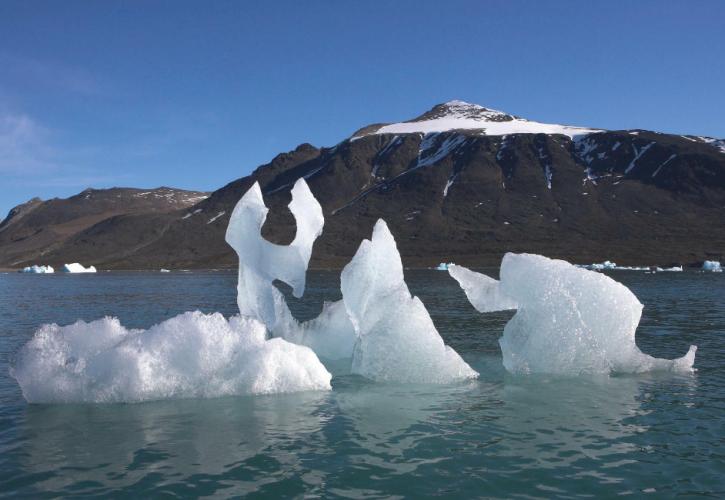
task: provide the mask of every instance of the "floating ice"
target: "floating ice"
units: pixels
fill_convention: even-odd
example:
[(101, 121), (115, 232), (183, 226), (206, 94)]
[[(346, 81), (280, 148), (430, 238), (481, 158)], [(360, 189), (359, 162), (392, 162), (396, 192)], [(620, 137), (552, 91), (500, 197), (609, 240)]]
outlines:
[(446, 383), (458, 380), (478, 377), (477, 373), (451, 348), (445, 345), (422, 302), (416, 297), (412, 297), (404, 280), (402, 263), (393, 237), (384, 221), (379, 220), (375, 226), (371, 240), (363, 241), (353, 259), (343, 270), (341, 280), (343, 299), (358, 338), (353, 351), (352, 372), (376, 381), (419, 383)]
[(272, 331), (281, 323), (291, 317), (283, 296), (272, 284), (276, 279), (291, 285), (293, 295), (298, 298), (304, 294), (305, 276), (314, 241), (321, 234), (324, 221), (321, 207), (303, 179), (299, 179), (291, 190), (292, 198), (289, 208), (295, 218), (297, 229), (295, 238), (289, 246), (275, 245), (262, 237), (261, 232), (268, 210), (264, 203), (259, 185), (256, 181), (236, 205), (230, 219), (226, 234), (226, 241), (239, 255), (238, 292), (237, 301), (241, 314), (260, 320)]
[(45, 274), (54, 273), (55, 271), (53, 267), (48, 265), (49, 266), (40, 265), (42, 266), (35, 265), (23, 268), (20, 272), (25, 273), (41, 274)]
[(635, 342), (635, 332), (641, 316), (642, 305), (628, 288), (605, 275), (581, 269), (566, 262), (536, 255), (507, 253), (502, 260), (500, 282), (454, 265), (449, 272), (462, 286), (475, 308), (482, 312), (509, 308), (518, 303), (517, 312), (507, 324), (500, 342), (504, 365), (508, 371), (515, 373), (546, 373), (569, 374), (592, 373), (629, 373), (659, 370), (666, 371), (689, 372), (693, 370), (696, 346), (692, 346), (684, 357), (673, 360), (658, 359), (640, 352)]
[(292, 198), (289, 206), (297, 225), (297, 233), (292, 243), (286, 247), (274, 244), (262, 238), (261, 232), (268, 210), (264, 203), (259, 185), (255, 183), (240, 200), (232, 213), (226, 235), (226, 240), (239, 255), (238, 304), (241, 314), (262, 321), (273, 335), (284, 338), (294, 343), (312, 347), (318, 355), (331, 359), (350, 357), (356, 336), (342, 302), (325, 304), (319, 318), (300, 324), (290, 312), (283, 295), (273, 284), (274, 280), (280, 280), (290, 285), (294, 296), (298, 298), (304, 294), (306, 272), (314, 241), (321, 234), (324, 223), (321, 207), (310, 191), (304, 179), (299, 179), (291, 190)]
[(481, 313), (517, 309), (518, 305), (516, 301), (503, 292), (498, 281), (486, 275), (474, 272), (462, 266), (451, 264), (448, 269), (449, 273), (459, 284), (464, 291), (471, 304)]
[(440, 271), (447, 271), (451, 263), (439, 263), (439, 265), (435, 268), (433, 269)]
[(88, 323), (81, 321), (68, 326), (44, 325), (22, 349), (11, 373), (17, 380), (27, 401), (33, 403), (106, 402), (133, 402), (173, 398), (213, 397), (246, 394), (257, 394), (330, 389), (330, 375), (311, 350), (279, 339), (266, 340), (265, 327), (255, 319), (234, 317), (228, 321), (219, 313), (206, 315), (197, 311), (184, 313), (145, 330), (128, 330), (116, 318), (106, 318)]
[(97, 271), (95, 267), (91, 265), (87, 268), (79, 263), (72, 263), (70, 264), (65, 264), (63, 267), (63, 272), (68, 273), (96, 273)]
[(167, 273), (171, 272), (170, 270), (162, 268), (159, 272), (163, 273)]
[(722, 272), (721, 262), (717, 261), (704, 261), (702, 268), (702, 269), (706, 271), (717, 272)]

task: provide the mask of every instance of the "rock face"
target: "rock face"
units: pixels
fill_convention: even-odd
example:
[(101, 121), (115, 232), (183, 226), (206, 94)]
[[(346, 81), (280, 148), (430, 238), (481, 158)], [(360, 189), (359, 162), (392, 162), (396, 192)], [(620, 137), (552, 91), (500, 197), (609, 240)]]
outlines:
[[(384, 218), (395, 236), (405, 266), (432, 266), (447, 260), (470, 266), (498, 264), (505, 251), (537, 253), (577, 262), (599, 262), (609, 258), (621, 265), (690, 263), (725, 259), (725, 141), (706, 137), (670, 135), (640, 130), (611, 131), (540, 123), (456, 100), (436, 107), (407, 123), (368, 125), (332, 148), (315, 148), (307, 143), (277, 157), (248, 176), (228, 184), (192, 206), (172, 211), (139, 212), (94, 221), (65, 240), (45, 239), (43, 264), (75, 260), (106, 268), (235, 267), (237, 258), (224, 241), (224, 230), (236, 201), (255, 181), (259, 183), (270, 210), (262, 234), (275, 243), (288, 244), (295, 235), (294, 220), (286, 207), (294, 181), (303, 176), (324, 210), (325, 231), (315, 244), (310, 267), (342, 267), (353, 255), (360, 242), (371, 233), (377, 218)], [(2, 235), (18, 216), (11, 215), (0, 227), (0, 266), (11, 267), (36, 263), (17, 242)], [(40, 209), (30, 201), (20, 222)]]

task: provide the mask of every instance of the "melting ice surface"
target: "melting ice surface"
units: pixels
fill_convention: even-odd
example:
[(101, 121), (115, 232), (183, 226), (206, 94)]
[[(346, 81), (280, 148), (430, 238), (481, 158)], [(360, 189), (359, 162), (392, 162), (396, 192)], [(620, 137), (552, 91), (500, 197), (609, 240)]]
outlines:
[(293, 318), (281, 293), (272, 283), (276, 278), (292, 286), (294, 296), (301, 297), (304, 290), (304, 279), (313, 243), (322, 230), (324, 222), (321, 208), (304, 181), (300, 179), (292, 189), (292, 200), (289, 207), (297, 223), (297, 235), (289, 246), (275, 245), (263, 239), (260, 232), (268, 211), (264, 204), (259, 186), (255, 184), (239, 202), (231, 217), (226, 238), (239, 255), (238, 301), (242, 314), (260, 320), (275, 335), (294, 343), (309, 346), (321, 357), (327, 359), (350, 359), (350, 371), (376, 381), (428, 383), (445, 383), (478, 376), (455, 351), (445, 345), (422, 302), (411, 296), (404, 279), (402, 263), (393, 237), (382, 219), (376, 224), (372, 239), (363, 241), (352, 261), (343, 269), (341, 283), (343, 300), (325, 304), (319, 317), (302, 324)]
[(19, 383), (27, 400), (36, 403), (100, 402), (129, 402), (172, 398), (211, 397), (229, 395), (271, 393), (330, 388), (330, 376), (311, 350), (277, 339), (267, 340), (264, 326), (255, 320), (236, 316), (227, 320), (219, 313), (207, 315), (197, 312), (184, 313), (145, 330), (130, 330), (123, 327), (116, 318), (106, 318), (88, 323), (81, 321), (68, 326), (44, 325), (23, 349), (11, 373)]
[(445, 345), (422, 302), (416, 297), (412, 297), (404, 280), (402, 263), (393, 237), (384, 221), (379, 220), (375, 226), (371, 240), (363, 241), (353, 259), (342, 271), (341, 284), (344, 303), (357, 335), (357, 340), (353, 351), (352, 372), (374, 380), (385, 381), (427, 383), (445, 383), (479, 376), (453, 349)]
[(460, 284), (473, 306), (480, 312), (516, 309), (516, 314), (506, 325), (500, 343), (505, 368), (512, 373), (542, 373), (565, 374), (598, 373), (634, 373), (650, 371), (666, 371), (689, 372), (693, 370), (696, 346), (691, 346), (686, 356), (674, 360), (658, 359), (641, 352), (635, 342), (635, 331), (639, 322), (643, 306), (628, 288), (605, 275), (576, 267), (564, 261), (551, 259), (537, 255), (507, 253), (503, 258), (499, 281), (456, 265), (449, 266), (449, 272)]
[(87, 323), (80, 321), (70, 326), (44, 325), (20, 352), (12, 372), (29, 402), (128, 402), (162, 399), (272, 393), (330, 389), (331, 375), (317, 357), (350, 360), (350, 370), (374, 380), (425, 383), (444, 383), (478, 376), (455, 351), (445, 345), (421, 301), (411, 296), (403, 278), (402, 264), (394, 240), (383, 220), (376, 225), (372, 240), (365, 240), (342, 274), (343, 300), (325, 304), (319, 317), (301, 324), (292, 316), (281, 292), (272, 284), (277, 279), (290, 285), (296, 298), (304, 294), (305, 277), (313, 243), (321, 233), (324, 222), (321, 208), (302, 178), (294, 186), (289, 207), (297, 222), (297, 234), (289, 246), (274, 245), (260, 237), (267, 212), (258, 183), (253, 185), (234, 208), (225, 238), (239, 255), (238, 304), (241, 315), (227, 320), (220, 314), (184, 313), (145, 330), (128, 330), (112, 317)]

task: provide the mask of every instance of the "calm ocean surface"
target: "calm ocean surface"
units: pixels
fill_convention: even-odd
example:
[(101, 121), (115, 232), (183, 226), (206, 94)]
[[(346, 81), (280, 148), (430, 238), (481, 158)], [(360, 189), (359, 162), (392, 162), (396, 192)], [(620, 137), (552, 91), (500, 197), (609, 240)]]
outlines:
[[(101, 273), (94, 275), (36, 275), (0, 274), (0, 496), (44, 497), (89, 495), (99, 497), (197, 496), (418, 497), (579, 498), (623, 495), (660, 497), (687, 496), (725, 497), (725, 274), (616, 272), (609, 274), (631, 288), (646, 306), (636, 339), (642, 351), (669, 359), (683, 355), (690, 344), (698, 344), (696, 374), (566, 378), (509, 376), (503, 368), (497, 341), (510, 314), (477, 314), (459, 287), (445, 272), (411, 271), (405, 273), (412, 292), (423, 299), (444, 339), (482, 375), (478, 381), (439, 387), (374, 384), (355, 376), (334, 377), (332, 392), (102, 405), (28, 405), (8, 371), (15, 354), (42, 322), (64, 324), (111, 315), (119, 317), (125, 327), (144, 328), (187, 310), (236, 314), (235, 272)], [(317, 315), (323, 300), (339, 299), (339, 272), (312, 272), (303, 301), (290, 300), (291, 309), (303, 320)]]

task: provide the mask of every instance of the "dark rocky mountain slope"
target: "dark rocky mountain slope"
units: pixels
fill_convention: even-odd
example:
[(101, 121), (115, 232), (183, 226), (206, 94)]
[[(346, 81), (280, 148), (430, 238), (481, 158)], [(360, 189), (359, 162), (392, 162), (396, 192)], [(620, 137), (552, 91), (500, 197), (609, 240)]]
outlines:
[[(257, 180), (271, 210), (262, 234), (279, 244), (292, 241), (295, 223), (286, 207), (293, 181), (303, 176), (325, 210), (325, 230), (314, 246), (312, 267), (340, 267), (350, 259), (362, 239), (369, 237), (376, 219), (385, 218), (394, 234), (407, 266), (430, 266), (449, 259), (466, 265), (496, 265), (505, 251), (533, 252), (583, 263), (609, 259), (621, 264), (693, 264), (706, 259), (724, 260), (725, 248), (725, 141), (704, 137), (672, 135), (640, 130), (607, 131), (538, 123), (463, 102), (455, 101), (437, 106), (414, 120), (396, 124), (367, 126), (334, 147), (319, 149), (307, 144), (280, 155), (245, 177), (232, 182), (190, 207), (179, 210), (129, 213), (95, 222), (47, 248), (41, 260), (25, 253), (21, 264), (78, 261), (104, 268), (214, 268), (235, 266), (237, 258), (224, 242), (224, 231), (235, 202)], [(21, 266), (19, 257), (6, 258), (14, 244), (0, 233), (0, 266)], [(19, 214), (38, 211), (33, 201), (16, 209)]]

